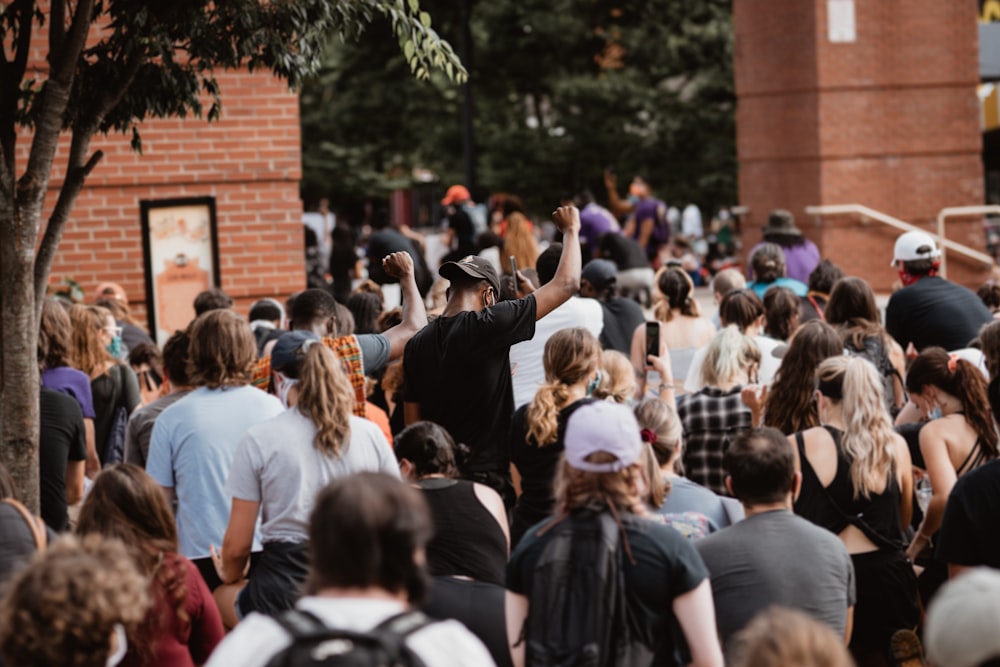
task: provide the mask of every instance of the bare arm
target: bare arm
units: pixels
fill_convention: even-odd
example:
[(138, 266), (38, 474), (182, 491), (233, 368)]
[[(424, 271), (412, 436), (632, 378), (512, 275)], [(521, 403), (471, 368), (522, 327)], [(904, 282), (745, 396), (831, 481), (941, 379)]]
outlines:
[(408, 426), (413, 424), (421, 420), (421, 412), (419, 403), (408, 402), (404, 402), (403, 409), (404, 407), (404, 423)]
[(688, 644), (692, 659), (690, 664), (694, 667), (723, 667), (723, 657), (716, 631), (714, 607), (709, 580), (705, 579), (694, 589), (674, 599), (672, 606)]
[(100, 472), (101, 467), (96, 448), (96, 442), (94, 420), (90, 418), (84, 418), (84, 424), (87, 453), (85, 468), (86, 475), (92, 479)]
[(536, 303), (536, 320), (540, 319), (565, 302), (579, 290), (581, 267), (581, 254), (579, 237), (580, 223), (579, 212), (573, 205), (557, 208), (552, 217), (555, 224), (563, 234), (563, 248), (559, 264), (553, 279), (534, 292)]
[(943, 516), (948, 497), (956, 480), (956, 473), (949, 456), (947, 445), (939, 423), (931, 422), (920, 431), (920, 447), (931, 482), (933, 494), (922, 522), (907, 551), (909, 558), (915, 558), (930, 540), (931, 536), (939, 529)]
[(476, 496), (479, 501), (489, 512), (497, 522), (504, 535), (507, 548), (507, 554), (509, 557), (510, 547), (510, 534), (506, 510), (502, 499), (498, 493), (491, 488), (479, 483), (475, 483), (473, 488)]
[(220, 577), (225, 584), (233, 583), (241, 579), (245, 576), (251, 552), (255, 525), (260, 506), (259, 502), (250, 501), (233, 498), (230, 517), (220, 553), (222, 566), (219, 572)]
[(849, 645), (853, 630), (854, 606), (850, 606), (847, 610), (846, 615), (844, 637), (844, 641), (845, 645)]
[(654, 218), (649, 218), (644, 220), (638, 221), (639, 229), (639, 233), (637, 241), (640, 246), (645, 249), (648, 245), (654, 228)]
[(388, 339), (390, 350), (389, 360), (396, 360), (402, 356), (405, 346), (411, 337), (427, 324), (427, 318), (423, 300), (419, 293), (415, 280), (413, 260), (406, 251), (393, 253), (383, 259), (383, 267), (390, 276), (399, 279), (402, 293), (402, 320), (400, 324), (387, 330), (383, 335)]
[(897, 434), (894, 438), (894, 443), (896, 459), (896, 468), (901, 495), (900, 504), (901, 529), (905, 531), (911, 522), (913, 514), (913, 494), (914, 480), (911, 456), (905, 439)]
[(85, 466), (85, 461), (68, 461), (65, 474), (66, 494), (67, 505), (74, 505), (82, 499), (84, 488)]
[(617, 216), (622, 216), (630, 212), (634, 209), (634, 204), (630, 201), (621, 199), (617, 190), (617, 180), (614, 174), (609, 170), (605, 170), (604, 175), (604, 180), (609, 202), (609, 209)]

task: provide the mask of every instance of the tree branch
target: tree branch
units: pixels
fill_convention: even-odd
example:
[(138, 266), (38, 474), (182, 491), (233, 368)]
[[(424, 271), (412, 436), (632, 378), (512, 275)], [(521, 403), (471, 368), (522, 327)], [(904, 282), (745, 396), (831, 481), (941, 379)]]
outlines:
[(92, 132), (84, 137), (75, 133), (71, 144), (70, 159), (71, 166), (61, 187), (56, 204), (46, 226), (45, 232), (35, 258), (34, 271), (35, 302), (37, 313), (40, 316), (53, 260), (61, 240), (69, 214), (87, 178), (103, 157), (103, 151), (97, 151), (83, 164), (83, 157), (89, 149)]
[(49, 54), (59, 53), (62, 47), (66, 31), (65, 21), (66, 11), (66, 4), (65, 0), (50, 0), (49, 35)]
[(35, 128), (26, 171), (18, 185), (18, 199), (28, 199), (44, 196), (50, 174), (59, 136), (62, 130), (64, 113), (68, 103), (77, 66), (90, 29), (94, 0), (78, 0), (69, 31), (64, 37), (59, 53), (50, 52), (50, 71)]
[(0, 144), (6, 156), (6, 168), (13, 171), (14, 158), (16, 143), (16, 122), (17, 110), (20, 99), (20, 88), (26, 68), (29, 53), (32, 30), (32, 14), (33, 2), (29, 0), (16, 0), (5, 12), (16, 14), (17, 38), (13, 60), (8, 60), (4, 49), (0, 48), (0, 106)]

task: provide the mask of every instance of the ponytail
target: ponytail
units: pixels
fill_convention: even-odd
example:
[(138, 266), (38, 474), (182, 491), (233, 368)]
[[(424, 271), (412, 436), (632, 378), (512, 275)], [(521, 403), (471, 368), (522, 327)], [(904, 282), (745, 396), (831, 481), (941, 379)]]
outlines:
[(998, 438), (988, 398), (987, 383), (981, 372), (970, 361), (954, 356), (954, 361), (952, 375), (954, 379), (953, 385), (955, 389), (954, 395), (961, 401), (964, 415), (967, 422), (972, 426), (978, 437), (991, 455), (996, 456), (998, 452)]
[(553, 443), (557, 440), (559, 412), (568, 404), (570, 396), (569, 387), (577, 384), (590, 377), (599, 367), (601, 358), (599, 341), (586, 329), (575, 327), (557, 332), (546, 343), (543, 356), (546, 381), (537, 391), (526, 412), (528, 425), (527, 442), (542, 447)]
[(321, 343), (313, 343), (306, 349), (298, 367), (299, 390), (296, 408), (313, 423), (317, 430), (313, 443), (317, 450), (329, 456), (338, 457), (349, 440), (350, 430), (349, 418), (352, 413), (355, 401), (354, 394), (336, 354)]

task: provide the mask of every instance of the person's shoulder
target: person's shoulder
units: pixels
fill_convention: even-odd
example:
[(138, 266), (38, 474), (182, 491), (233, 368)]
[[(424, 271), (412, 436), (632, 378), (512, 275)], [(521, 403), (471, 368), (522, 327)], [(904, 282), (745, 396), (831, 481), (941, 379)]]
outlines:
[(242, 620), (223, 640), (215, 649), (205, 667), (228, 667), (233, 664), (245, 667), (265, 667), (272, 657), (291, 643), (291, 637), (275, 620), (262, 614), (252, 613)]
[(481, 641), (461, 623), (455, 620), (434, 621), (412, 634), (407, 640), (407, 645), (416, 652), (428, 667), (457, 667), (465, 665), (494, 665), (493, 659)]
[(356, 416), (352, 414), (349, 417), (349, 425), (352, 435), (352, 439), (356, 436), (362, 436), (371, 439), (384, 439), (384, 436), (379, 426), (374, 422), (369, 419)]
[(49, 405), (54, 411), (63, 412), (74, 414), (78, 412), (83, 416), (77, 400), (70, 395), (54, 390), (48, 389), (43, 387), (40, 391), (41, 406)]

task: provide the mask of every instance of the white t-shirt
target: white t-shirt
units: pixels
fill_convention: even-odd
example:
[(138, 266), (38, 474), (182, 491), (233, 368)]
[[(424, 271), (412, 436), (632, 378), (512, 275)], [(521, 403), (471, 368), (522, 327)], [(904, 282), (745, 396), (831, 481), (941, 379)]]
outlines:
[(545, 380), (543, 359), (544, 347), (550, 337), (560, 330), (575, 327), (583, 327), (592, 333), (595, 337), (599, 337), (603, 329), (604, 310), (596, 299), (572, 297), (536, 323), (535, 333), (532, 339), (512, 345), (509, 355), (513, 374), (512, 380), (515, 409), (529, 403)]
[[(291, 638), (281, 626), (270, 617), (255, 613), (246, 617), (218, 646), (205, 667), (264, 667), (272, 657), (291, 643)], [(409, 636), (405, 642), (428, 667), (446, 667), (491, 666), (495, 664), (485, 646), (458, 621), (449, 620), (431, 624)], [(297, 607), (313, 614), (332, 628), (359, 631), (369, 631), (390, 617), (405, 610), (402, 603), (384, 599), (305, 597), (298, 602)]]
[[(758, 383), (762, 385), (769, 385), (773, 382), (775, 374), (780, 366), (781, 360), (773, 356), (772, 352), (776, 348), (784, 344), (780, 341), (763, 336), (754, 336), (753, 338), (761, 352), (761, 362), (758, 371)], [(692, 393), (701, 389), (705, 386), (701, 381), (701, 370), (707, 351), (707, 346), (703, 346), (694, 355), (684, 384), (685, 392)]]
[[(187, 558), (196, 559), (209, 556), (211, 545), (220, 546), (227, 527), (231, 506), (231, 499), (224, 489), (239, 442), (249, 428), (281, 413), (283, 409), (280, 400), (251, 386), (215, 389), (198, 388), (164, 410), (155, 421), (152, 432), (146, 470), (159, 485), (175, 489), (178, 505), (176, 518), (180, 553)], [(259, 550), (260, 544), (255, 534), (254, 550)]]
[(315, 424), (294, 407), (274, 418), (250, 428), (237, 447), (225, 489), (232, 497), (261, 504), (261, 542), (302, 542), (308, 539), (308, 521), (318, 492), (332, 480), (360, 472), (381, 472), (399, 478), (398, 464), (381, 430), (371, 421), (350, 415), (350, 440), (341, 448), (339, 457), (329, 456), (317, 450), (313, 443), (316, 432)]

